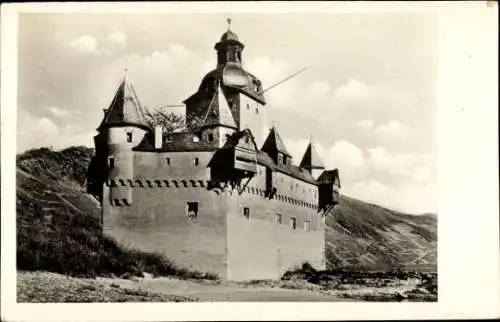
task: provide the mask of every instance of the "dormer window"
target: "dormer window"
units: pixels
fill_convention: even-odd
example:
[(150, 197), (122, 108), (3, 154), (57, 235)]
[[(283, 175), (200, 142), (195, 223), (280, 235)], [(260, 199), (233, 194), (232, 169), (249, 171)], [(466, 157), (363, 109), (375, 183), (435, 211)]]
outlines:
[(214, 136), (213, 133), (209, 133), (208, 136), (208, 141), (211, 142), (214, 140)]
[(130, 143), (132, 142), (132, 132), (128, 132), (126, 133), (127, 137), (127, 142)]

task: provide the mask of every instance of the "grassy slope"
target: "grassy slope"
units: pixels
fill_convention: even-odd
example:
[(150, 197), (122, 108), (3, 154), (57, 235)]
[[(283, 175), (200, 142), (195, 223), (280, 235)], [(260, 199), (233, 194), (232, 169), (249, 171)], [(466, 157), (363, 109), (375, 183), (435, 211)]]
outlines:
[[(140, 252), (125, 250), (117, 246), (114, 241), (99, 234), (100, 209), (95, 200), (86, 193), (84, 188), (87, 168), (94, 150), (84, 147), (74, 147), (58, 152), (42, 149), (28, 151), (17, 157), (17, 180), (18, 268), (23, 269), (43, 269), (51, 271), (88, 275), (119, 274), (144, 270), (163, 275), (200, 276), (176, 267), (170, 262), (155, 255), (148, 255)], [(402, 268), (436, 270), (436, 216), (411, 216), (342, 196), (340, 205), (332, 216), (327, 219), (327, 258), (331, 267), (379, 270)]]

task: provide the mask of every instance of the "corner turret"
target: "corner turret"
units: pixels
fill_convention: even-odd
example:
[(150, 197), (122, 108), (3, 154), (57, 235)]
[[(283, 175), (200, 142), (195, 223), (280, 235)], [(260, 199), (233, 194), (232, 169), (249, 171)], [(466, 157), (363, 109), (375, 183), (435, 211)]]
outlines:
[(130, 205), (132, 201), (131, 187), (129, 183), (133, 180), (133, 149), (140, 144), (146, 134), (152, 131), (151, 127), (145, 116), (145, 113), (134, 89), (126, 75), (118, 88), (108, 109), (104, 110), (105, 114), (101, 123), (97, 129), (99, 133), (94, 139), (96, 147), (95, 167), (107, 178), (106, 186), (109, 186), (109, 191), (103, 190), (103, 197), (109, 192), (110, 203), (116, 206), (123, 205)]

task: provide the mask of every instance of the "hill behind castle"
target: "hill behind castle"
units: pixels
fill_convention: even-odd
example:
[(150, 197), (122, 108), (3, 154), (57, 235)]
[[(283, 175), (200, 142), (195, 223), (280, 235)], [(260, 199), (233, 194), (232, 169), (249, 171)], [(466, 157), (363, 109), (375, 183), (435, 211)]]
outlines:
[[(85, 236), (93, 233), (97, 228), (95, 219), (101, 216), (98, 202), (85, 192), (87, 169), (95, 150), (85, 147), (72, 147), (61, 151), (55, 151), (45, 148), (31, 150), (17, 156), (17, 206), (18, 268), (23, 269), (34, 269), (36, 264), (32, 263), (33, 259), (44, 255), (44, 247), (39, 248), (40, 244), (50, 245), (59, 239), (64, 227), (70, 225), (82, 228), (82, 233), (78, 232), (70, 240), (72, 244), (63, 246), (78, 248), (78, 243), (85, 243), (99, 237)], [(342, 268), (358, 270), (385, 270), (400, 269), (426, 271), (436, 271), (437, 253), (437, 220), (435, 215), (429, 214), (417, 216), (405, 214), (343, 196), (333, 216), (327, 218), (326, 243), (327, 260), (330, 268)], [(34, 257), (29, 253), (31, 249), (38, 249), (42, 252)], [(59, 267), (56, 271), (63, 272), (64, 268)], [(174, 271), (182, 275), (185, 271)], [(119, 269), (126, 270), (126, 266)]]

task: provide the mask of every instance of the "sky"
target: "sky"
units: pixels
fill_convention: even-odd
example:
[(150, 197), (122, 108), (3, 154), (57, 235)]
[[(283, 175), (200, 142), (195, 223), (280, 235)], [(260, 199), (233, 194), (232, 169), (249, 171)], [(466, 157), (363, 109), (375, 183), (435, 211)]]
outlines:
[[(243, 67), (259, 78), (265, 88), (307, 66), (306, 71), (265, 93), (268, 118), (272, 119), (297, 165), (311, 136), (327, 168), (339, 168), (343, 194), (394, 209), (415, 214), (437, 211), (436, 162), (436, 118), (437, 18), (433, 13), (351, 13), (179, 14), (22, 14), (19, 19), (18, 74), (18, 152), (47, 145), (57, 149), (75, 145), (93, 146), (93, 136), (126, 70), (143, 106), (153, 109), (167, 104), (179, 104), (196, 91), (203, 76), (216, 66), (215, 44), (227, 28), (226, 17), (232, 17), (231, 29), (245, 45), (243, 52)], [(182, 107), (171, 110), (182, 114)]]

